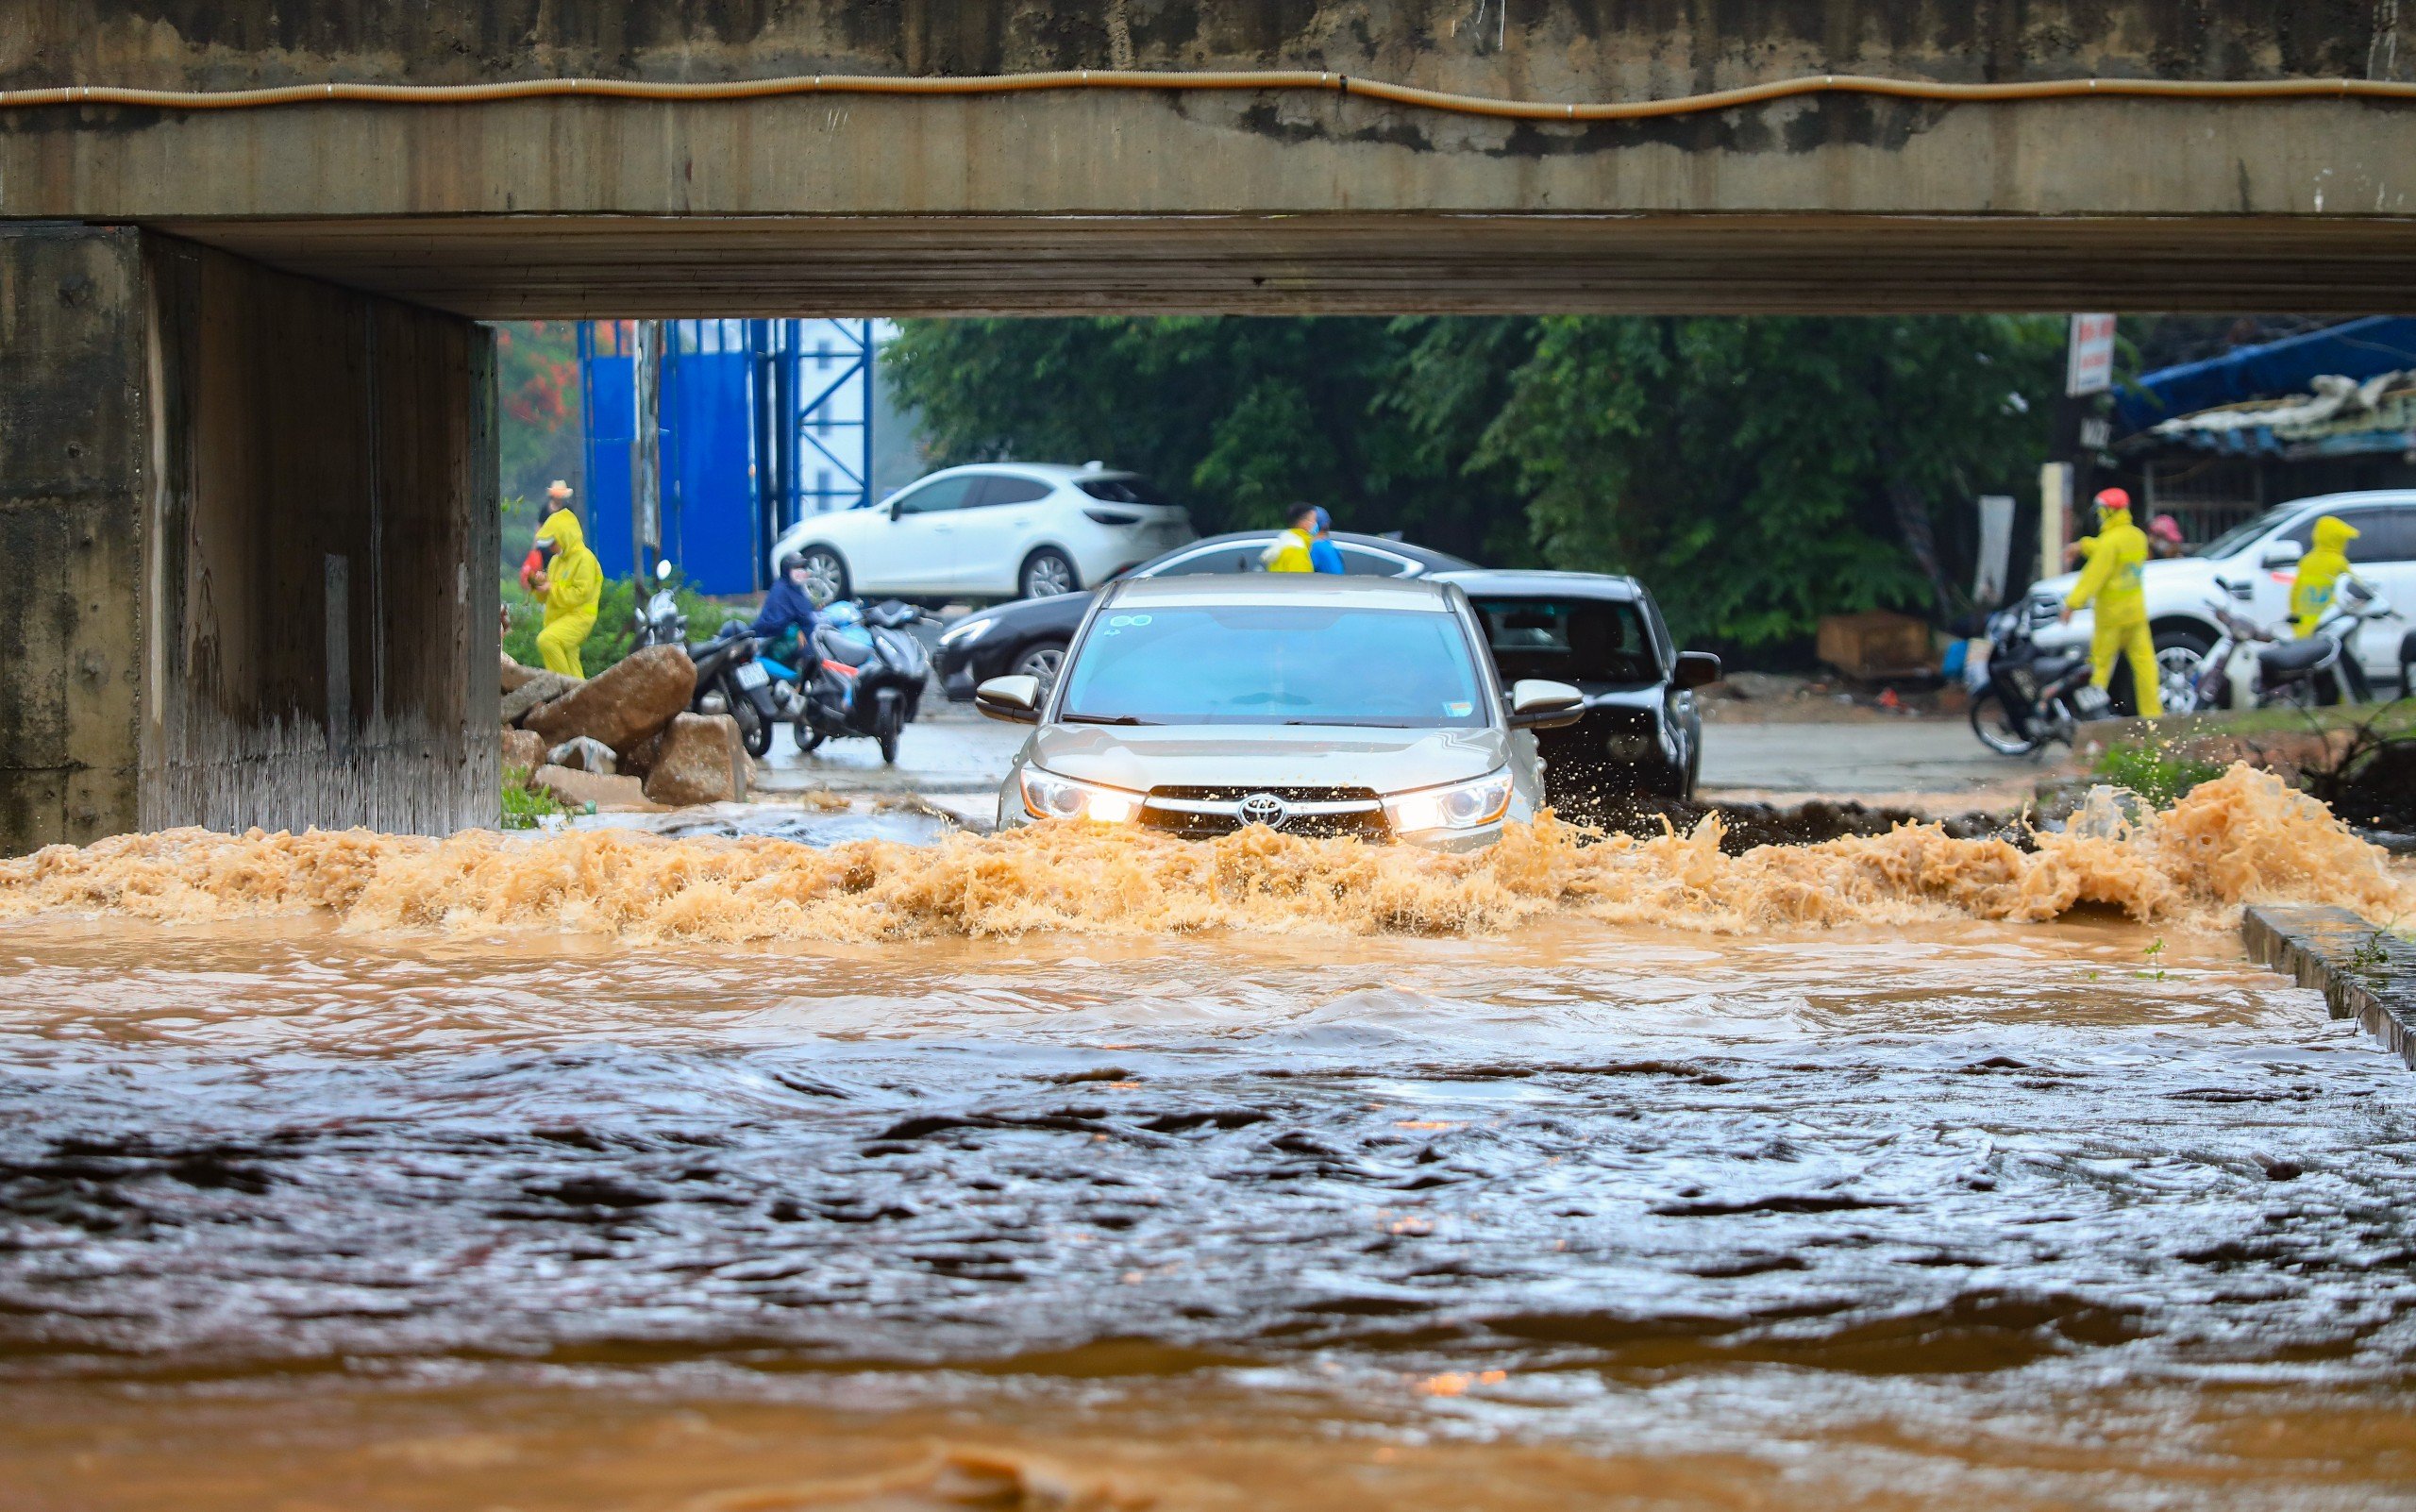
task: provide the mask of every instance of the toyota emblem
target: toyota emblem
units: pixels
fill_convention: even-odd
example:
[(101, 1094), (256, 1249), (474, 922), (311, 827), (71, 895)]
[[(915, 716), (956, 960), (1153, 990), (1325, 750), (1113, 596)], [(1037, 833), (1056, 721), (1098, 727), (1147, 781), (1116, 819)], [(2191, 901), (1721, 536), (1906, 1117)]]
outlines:
[(1281, 829), (1290, 815), (1290, 808), (1282, 798), (1270, 793), (1256, 793), (1244, 798), (1238, 805), (1238, 815), (1245, 824), (1264, 825), (1272, 829)]

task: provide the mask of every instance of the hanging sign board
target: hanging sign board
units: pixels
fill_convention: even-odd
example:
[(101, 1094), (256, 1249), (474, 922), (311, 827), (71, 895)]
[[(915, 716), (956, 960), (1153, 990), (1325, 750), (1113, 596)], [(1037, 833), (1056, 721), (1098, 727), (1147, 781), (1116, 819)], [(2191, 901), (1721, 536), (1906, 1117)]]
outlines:
[(2076, 314), (2072, 317), (2068, 363), (2067, 395), (2077, 396), (2107, 391), (2111, 386), (2116, 318), (2113, 314)]

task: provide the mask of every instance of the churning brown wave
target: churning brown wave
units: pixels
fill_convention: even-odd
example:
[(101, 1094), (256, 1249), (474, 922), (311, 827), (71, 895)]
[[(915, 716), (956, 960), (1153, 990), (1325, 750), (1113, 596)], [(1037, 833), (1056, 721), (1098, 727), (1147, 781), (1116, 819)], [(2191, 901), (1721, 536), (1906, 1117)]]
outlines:
[(352, 928), (464, 932), (529, 927), (601, 932), (639, 941), (877, 940), (1048, 931), (1124, 933), (1229, 930), (1335, 933), (1487, 932), (1545, 916), (1726, 932), (1944, 918), (2044, 921), (2084, 903), (2116, 906), (2137, 918), (2213, 923), (2245, 900), (2339, 903), (2381, 921), (2416, 917), (2416, 887), (2318, 803), (2266, 774), (2238, 765), (2165, 811), (2126, 824), (2107, 803), (2028, 851), (1998, 839), (1952, 839), (1934, 826), (1904, 826), (1886, 835), (1721, 854), (1716, 816), (1686, 834), (1598, 836), (1544, 816), (1480, 854), (1454, 855), (1251, 831), (1206, 844), (1071, 827), (1047, 827), (920, 846), (873, 840), (819, 848), (776, 839), (671, 839), (611, 830), (514, 837), (474, 832), (441, 840), (361, 832), (226, 835), (186, 829), (49, 849), (0, 865), (0, 919), (62, 912), (191, 921), (317, 912)]

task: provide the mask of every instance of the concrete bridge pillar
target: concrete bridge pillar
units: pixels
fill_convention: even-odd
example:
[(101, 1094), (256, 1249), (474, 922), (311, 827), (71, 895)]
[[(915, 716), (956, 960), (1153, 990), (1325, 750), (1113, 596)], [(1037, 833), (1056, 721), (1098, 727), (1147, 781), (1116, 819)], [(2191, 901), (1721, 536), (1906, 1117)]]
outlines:
[(294, 277), (214, 249), (147, 232), (58, 223), (0, 225), (0, 854), (180, 824), (225, 830), (351, 826), (430, 833), (495, 821), (498, 750), (493, 709), (497, 641), (493, 343), (474, 322)]

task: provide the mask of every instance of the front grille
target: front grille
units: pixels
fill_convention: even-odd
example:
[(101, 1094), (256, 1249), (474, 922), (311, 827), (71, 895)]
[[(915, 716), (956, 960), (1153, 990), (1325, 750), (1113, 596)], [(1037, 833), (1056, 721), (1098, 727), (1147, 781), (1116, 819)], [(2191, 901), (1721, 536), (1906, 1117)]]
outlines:
[(1248, 799), (1266, 795), (1297, 807), (1274, 826), (1284, 833), (1313, 837), (1353, 837), (1378, 841), (1390, 837), (1380, 798), (1372, 789), (1323, 787), (1162, 786), (1152, 789), (1144, 802), (1139, 822), (1147, 828), (1186, 839), (1204, 839), (1235, 832), (1252, 823), (1239, 811)]

